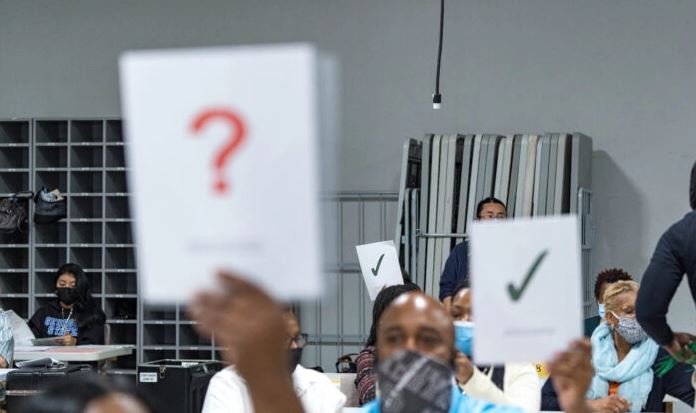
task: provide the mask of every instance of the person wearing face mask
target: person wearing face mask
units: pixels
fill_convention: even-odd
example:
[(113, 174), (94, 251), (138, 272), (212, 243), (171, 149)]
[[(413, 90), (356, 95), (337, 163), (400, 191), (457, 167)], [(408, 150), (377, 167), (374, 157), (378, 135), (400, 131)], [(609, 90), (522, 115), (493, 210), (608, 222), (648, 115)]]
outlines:
[[(690, 384), (691, 367), (681, 363), (663, 377), (657, 377), (655, 373), (655, 363), (667, 355), (645, 332), (636, 320), (635, 307), (639, 284), (632, 281), (619, 281), (608, 286), (603, 296), (605, 307), (605, 321), (599, 325), (592, 335), (592, 361), (595, 372), (590, 388), (587, 394), (589, 404), (593, 411), (614, 413), (625, 412), (657, 412), (664, 411), (663, 399), (667, 393), (693, 407), (694, 391)], [(544, 385), (542, 410), (557, 410), (557, 405), (553, 401), (553, 386)]]
[(106, 318), (104, 313), (98, 306), (91, 294), (89, 282), (82, 267), (73, 263), (68, 263), (61, 266), (56, 273), (54, 280), (56, 299), (38, 309), (31, 318), (28, 324), (36, 338), (56, 337), (56, 344), (69, 345), (98, 344), (104, 344), (104, 326)]
[[(292, 376), (293, 388), (306, 413), (337, 413), (342, 411), (346, 398), (326, 376), (314, 370), (308, 369), (299, 364), (302, 352), (306, 339), (306, 335), (300, 333), (299, 323), (291, 310), (286, 308), (283, 315), (288, 338), (287, 343), (289, 365), (286, 369), (288, 376)], [(229, 412), (242, 413), (250, 413), (254, 411), (251, 399), (244, 380), (233, 366), (229, 366), (214, 375), (209, 384), (205, 398), (202, 413), (225, 413)]]
[(454, 293), (450, 310), (450, 315), (454, 321), (455, 331), (455, 342), (458, 352), (455, 362), (457, 383), (463, 392), (476, 399), (519, 407), (527, 411), (534, 412), (540, 410), (541, 402), (539, 379), (534, 365), (530, 363), (507, 363), (502, 366), (477, 366), (472, 363), (472, 351), (474, 335), (474, 327), (471, 309), (472, 305), (472, 293), (467, 280)]
[[(469, 253), (468, 240), (465, 240), (453, 248), (445, 264), (439, 283), (440, 290), (439, 295), (440, 300), (444, 303), (445, 307), (449, 308), (454, 291), (461, 283), (468, 279), (469, 275)], [(490, 220), (503, 219), (507, 218), (507, 212), (506, 205), (499, 199), (493, 197), (489, 197), (480, 201), (477, 206), (476, 215), (476, 219), (481, 221)]]
[(619, 281), (633, 281), (632, 277), (625, 270), (617, 268), (603, 270), (597, 276), (594, 287), (594, 295), (598, 305), (598, 315), (596, 316), (585, 319), (584, 325), (585, 335), (587, 337), (591, 337), (593, 332), (604, 318), (605, 314), (605, 305), (603, 301), (603, 295), (609, 285)]

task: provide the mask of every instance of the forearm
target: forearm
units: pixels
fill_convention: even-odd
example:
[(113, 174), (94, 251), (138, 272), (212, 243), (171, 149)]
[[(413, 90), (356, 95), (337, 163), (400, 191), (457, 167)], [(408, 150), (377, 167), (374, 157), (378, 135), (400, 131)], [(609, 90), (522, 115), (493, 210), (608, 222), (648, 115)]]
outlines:
[(291, 380), (289, 375), (285, 376), (280, 374), (266, 374), (261, 371), (250, 374), (245, 374), (244, 378), (246, 382), (255, 412), (260, 413), (273, 413), (277, 412), (298, 413), (303, 413), (303, 409), (301, 404), (294, 392)]

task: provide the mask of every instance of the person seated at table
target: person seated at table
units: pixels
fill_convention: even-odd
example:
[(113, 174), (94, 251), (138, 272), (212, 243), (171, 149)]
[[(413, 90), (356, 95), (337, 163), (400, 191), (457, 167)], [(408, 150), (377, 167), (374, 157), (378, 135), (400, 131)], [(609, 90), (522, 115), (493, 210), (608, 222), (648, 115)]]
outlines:
[[(445, 307), (449, 309), (454, 291), (463, 281), (469, 277), (469, 253), (468, 240), (466, 239), (453, 248), (446, 262), (440, 279), (439, 286), (440, 290), (439, 295), (440, 300), (444, 303)], [(503, 219), (507, 218), (507, 210), (503, 201), (493, 197), (488, 197), (479, 202), (477, 207), (475, 220), (490, 220)]]
[(61, 266), (56, 273), (54, 280), (56, 299), (38, 309), (29, 321), (29, 326), (36, 338), (56, 337), (57, 344), (68, 345), (97, 344), (104, 344), (104, 333), (105, 315), (91, 295), (89, 282), (82, 267), (72, 263), (68, 263)]
[(539, 410), (541, 403), (539, 379), (534, 365), (530, 363), (507, 363), (501, 366), (477, 366), (472, 363), (472, 344), (474, 337), (474, 333), (472, 313), (472, 292), (467, 279), (455, 292), (450, 307), (450, 314), (455, 323), (455, 334), (458, 350), (456, 360), (456, 377), (458, 385), (464, 392), (473, 398), (492, 402), (520, 407), (527, 411), (535, 412)]
[(382, 314), (392, 301), (402, 294), (413, 291), (421, 291), (417, 284), (409, 282), (404, 283), (406, 284), (387, 287), (380, 291), (374, 302), (372, 312), (372, 324), (368, 338), (363, 348), (356, 359), (357, 374), (355, 380), (355, 385), (358, 391), (358, 400), (360, 405), (367, 403), (375, 398), (375, 393), (377, 376), (375, 368), (377, 362), (376, 349), (375, 349), (377, 338), (377, 327)]
[[(302, 352), (306, 339), (306, 335), (300, 333), (299, 323), (291, 310), (287, 308), (284, 313), (285, 326), (287, 333), (286, 345), (290, 361), (287, 374), (292, 376), (292, 380), (295, 392), (301, 401), (306, 412), (326, 413), (341, 412), (345, 403), (346, 398), (330, 380), (327, 376), (314, 370), (308, 369), (299, 364)], [(214, 375), (209, 384), (205, 398), (202, 413), (221, 413), (232, 412), (241, 413), (254, 411), (250, 397), (244, 380), (233, 366), (229, 366)]]
[(618, 281), (633, 281), (632, 277), (625, 270), (618, 268), (611, 269), (606, 269), (598, 274), (594, 286), (594, 296), (598, 304), (598, 315), (591, 317), (585, 319), (584, 323), (585, 337), (591, 337), (593, 332), (604, 318), (605, 310), (605, 305), (603, 301), (603, 295), (606, 290), (607, 286)]
[[(634, 412), (658, 412), (665, 411), (663, 402), (664, 396), (668, 394), (692, 406), (694, 401), (694, 390), (690, 383), (692, 367), (682, 363), (678, 364), (662, 378), (655, 374), (655, 364), (667, 356), (667, 352), (659, 347), (653, 340), (649, 338), (637, 322), (635, 314), (635, 307), (639, 284), (633, 281), (619, 281), (608, 286), (602, 298), (605, 305), (605, 313), (604, 322), (597, 327), (592, 336), (592, 363), (595, 370), (595, 375), (587, 395), (589, 406), (596, 412), (616, 413), (629, 411)], [(545, 385), (542, 391), (542, 410), (558, 410), (559, 406), (556, 400), (552, 377)]]
[[(463, 394), (453, 386), (454, 350), (454, 329), (451, 319), (440, 302), (419, 292), (411, 292), (400, 296), (385, 310), (377, 329), (377, 348), (381, 371), (398, 378), (399, 386), (390, 386), (380, 377), (380, 397), (362, 408), (363, 412), (391, 412), (389, 403), (403, 401), (433, 401), (438, 407), (430, 411), (503, 413), (522, 412), (519, 408), (498, 405), (475, 400)], [(280, 333), (283, 323), (280, 308), (266, 293), (251, 283), (231, 275), (220, 274), (221, 287), (213, 291), (199, 293), (189, 308), (191, 317), (198, 322), (194, 328), (206, 337), (215, 331), (216, 342), (227, 349), (222, 355), (227, 359), (238, 358), (238, 371), (247, 384), (255, 411), (297, 413), (304, 411), (285, 371), (288, 358), (284, 345), (287, 335)], [(549, 372), (555, 377), (562, 407), (569, 413), (590, 413), (584, 397), (592, 378), (590, 359), (590, 344), (586, 341), (576, 341), (548, 363)], [(412, 391), (410, 400), (400, 398), (404, 391), (420, 389), (424, 386), (437, 386), (438, 393)], [(415, 403), (397, 411), (404, 413), (423, 411)], [(404, 361), (410, 364), (410, 368), (402, 369)], [(438, 400), (431, 400), (433, 394)]]
[(8, 368), (12, 367), (14, 354), (14, 338), (10, 320), (4, 310), (0, 308), (0, 368)]
[(92, 374), (75, 378), (66, 378), (55, 383), (38, 394), (31, 397), (25, 397), (18, 401), (18, 407), (12, 409), (12, 413), (148, 413), (156, 413), (157, 411), (153, 404), (133, 386), (113, 383), (104, 377)]

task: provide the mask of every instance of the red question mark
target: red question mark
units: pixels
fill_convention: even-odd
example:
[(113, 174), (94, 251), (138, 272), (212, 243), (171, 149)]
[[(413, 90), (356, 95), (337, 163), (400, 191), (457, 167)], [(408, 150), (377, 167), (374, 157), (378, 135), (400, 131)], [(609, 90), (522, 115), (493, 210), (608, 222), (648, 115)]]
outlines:
[(214, 186), (214, 190), (220, 195), (227, 192), (228, 186), (223, 173), (224, 167), (232, 155), (239, 147), (246, 137), (246, 128), (240, 116), (228, 109), (222, 108), (212, 108), (203, 111), (195, 117), (191, 125), (194, 135), (199, 134), (204, 126), (209, 122), (217, 120), (230, 124), (233, 128), (229, 140), (217, 153), (212, 164), (217, 176)]

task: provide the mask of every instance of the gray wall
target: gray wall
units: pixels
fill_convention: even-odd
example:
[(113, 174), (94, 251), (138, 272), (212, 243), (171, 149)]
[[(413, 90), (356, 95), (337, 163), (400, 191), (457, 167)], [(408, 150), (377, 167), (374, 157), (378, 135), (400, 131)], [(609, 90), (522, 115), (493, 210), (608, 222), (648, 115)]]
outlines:
[[(430, 109), (436, 41), (437, 1), (417, 0), (95, 1), (0, 1), (0, 116), (118, 116), (117, 55), (125, 49), (298, 41), (312, 41), (339, 57), (342, 67), (342, 138), (338, 152), (343, 162), (337, 188), (348, 190), (395, 190), (397, 185), (401, 143), (406, 136), (434, 132), (582, 131), (595, 138), (594, 178), (597, 236), (596, 267), (621, 266), (640, 276), (662, 230), (687, 210), (687, 172), (696, 155), (696, 75), (696, 1), (602, 0), (448, 1), (443, 76), (444, 109), (435, 112)], [(680, 327), (695, 330), (692, 304), (682, 290), (674, 307), (681, 315), (676, 321)]]

